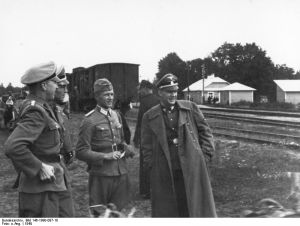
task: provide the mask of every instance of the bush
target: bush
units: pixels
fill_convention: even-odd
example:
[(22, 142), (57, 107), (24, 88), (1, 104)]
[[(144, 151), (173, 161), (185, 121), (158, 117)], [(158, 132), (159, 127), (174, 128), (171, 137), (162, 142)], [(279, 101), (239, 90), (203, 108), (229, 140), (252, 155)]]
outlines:
[(231, 106), (243, 108), (247, 108), (251, 107), (252, 102), (247, 101), (243, 100), (242, 101), (236, 102), (231, 104)]
[(219, 105), (217, 106), (236, 108), (247, 108), (261, 110), (265, 110), (284, 111), (300, 111), (300, 103), (296, 105), (291, 103), (275, 102), (271, 102), (264, 103), (254, 102), (254, 103), (246, 101), (239, 101), (241, 102), (232, 103), (231, 106), (225, 105)]
[(251, 104), (251, 108), (263, 109), (270, 110), (287, 111), (292, 111), (296, 110), (296, 106), (295, 105), (291, 103), (277, 102), (273, 102), (271, 103), (253, 103)]

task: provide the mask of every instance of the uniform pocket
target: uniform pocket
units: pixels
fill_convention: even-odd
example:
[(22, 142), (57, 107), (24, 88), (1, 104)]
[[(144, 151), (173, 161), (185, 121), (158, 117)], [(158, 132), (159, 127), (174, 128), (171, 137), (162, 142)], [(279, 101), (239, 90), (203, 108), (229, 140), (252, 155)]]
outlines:
[(49, 139), (53, 141), (53, 144), (56, 144), (60, 142), (60, 135), (59, 131), (60, 127), (58, 123), (54, 122), (51, 122), (49, 125), (49, 134), (50, 132), (48, 139)]
[(111, 135), (110, 128), (106, 125), (100, 125), (96, 126), (96, 136), (95, 138), (99, 140), (108, 139), (110, 139)]

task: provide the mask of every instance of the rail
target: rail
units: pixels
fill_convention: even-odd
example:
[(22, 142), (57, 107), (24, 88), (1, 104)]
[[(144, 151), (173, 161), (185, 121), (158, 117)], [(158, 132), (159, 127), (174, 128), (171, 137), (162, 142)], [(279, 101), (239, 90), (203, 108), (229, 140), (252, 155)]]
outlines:
[[(259, 143), (271, 144), (283, 146), (293, 149), (295, 149), (299, 150), (300, 148), (300, 136), (284, 134), (271, 133), (265, 132), (255, 131), (243, 129), (234, 128), (217, 126), (211, 126), (213, 134), (216, 136), (219, 136), (232, 138), (249, 142), (249, 141)], [(126, 117), (126, 119), (132, 121), (136, 122), (136, 118), (128, 117)], [(260, 124), (265, 120), (259, 120), (255, 122)], [(283, 124), (274, 123), (274, 122), (271, 124), (276, 125), (283, 125)], [(233, 119), (233, 117), (225, 117), (223, 118), (229, 119)], [(253, 122), (253, 120), (250, 120), (246, 122)], [(285, 139), (290, 139), (287, 143)], [(261, 138), (265, 135), (266, 139)], [(238, 134), (231, 133), (232, 131), (237, 133)], [(272, 137), (274, 138), (275, 136), (275, 141)], [(285, 123), (284, 125), (287, 126)], [(280, 139), (280, 141), (277, 140)], [(222, 130), (224, 131), (219, 131)], [(241, 135), (244, 134), (246, 135)], [(259, 137), (254, 137), (257, 136)]]
[(262, 143), (273, 144), (287, 147), (293, 149), (300, 149), (300, 136), (298, 136), (283, 134), (270, 133), (266, 132), (255, 131), (243, 129), (232, 128), (228, 127), (212, 126), (212, 131), (215, 136), (219, 136), (228, 137), (240, 140), (248, 141), (252, 141), (258, 143)]
[(300, 122), (295, 122), (279, 120), (266, 119), (251, 117), (244, 116), (228, 115), (224, 115), (213, 113), (208, 113), (203, 111), (203, 114), (208, 118), (217, 118), (221, 119), (234, 120), (252, 123), (261, 124), (261, 123), (269, 125), (280, 126), (296, 128), (300, 128)]
[(263, 110), (245, 109), (237, 109), (227, 108), (223, 108), (207, 107), (203, 105), (200, 106), (201, 111), (210, 111), (223, 112), (234, 113), (253, 114), (259, 115), (274, 116), (293, 117), (300, 118), (300, 112), (287, 112), (277, 111)]

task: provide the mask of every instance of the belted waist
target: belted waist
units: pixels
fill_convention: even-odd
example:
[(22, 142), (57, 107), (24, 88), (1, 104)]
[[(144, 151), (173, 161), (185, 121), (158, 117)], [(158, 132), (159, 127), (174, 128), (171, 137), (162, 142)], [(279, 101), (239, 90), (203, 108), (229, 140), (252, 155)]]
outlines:
[(92, 147), (92, 150), (98, 152), (108, 153), (110, 152), (117, 151), (124, 152), (125, 148), (124, 150), (124, 145), (122, 144), (111, 144), (113, 145), (102, 147), (98, 147), (96, 146)]
[(36, 156), (39, 160), (51, 163), (60, 162), (63, 157), (61, 156), (63, 155), (57, 154), (53, 154), (49, 155), (36, 155)]

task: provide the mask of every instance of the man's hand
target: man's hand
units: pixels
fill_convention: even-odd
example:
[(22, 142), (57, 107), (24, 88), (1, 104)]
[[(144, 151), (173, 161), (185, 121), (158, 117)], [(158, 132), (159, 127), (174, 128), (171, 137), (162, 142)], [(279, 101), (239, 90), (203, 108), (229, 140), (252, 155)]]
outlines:
[(121, 156), (121, 152), (117, 151), (112, 152), (108, 153), (105, 154), (104, 159), (109, 160), (115, 160), (120, 158)]
[(42, 166), (39, 173), (40, 179), (43, 181), (47, 180), (54, 181), (56, 179), (54, 173), (54, 167), (50, 165), (43, 163), (42, 162)]
[(124, 145), (125, 153), (125, 157), (129, 157), (133, 158), (136, 154), (133, 147), (130, 145)]

